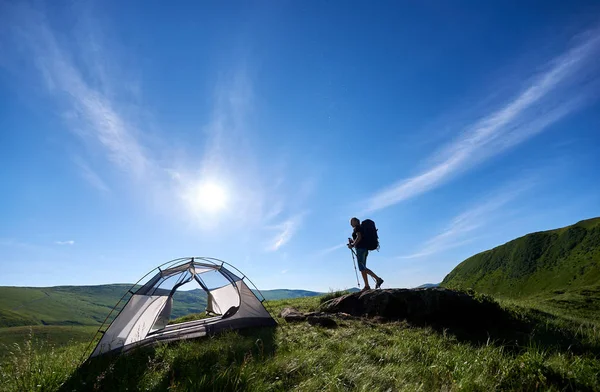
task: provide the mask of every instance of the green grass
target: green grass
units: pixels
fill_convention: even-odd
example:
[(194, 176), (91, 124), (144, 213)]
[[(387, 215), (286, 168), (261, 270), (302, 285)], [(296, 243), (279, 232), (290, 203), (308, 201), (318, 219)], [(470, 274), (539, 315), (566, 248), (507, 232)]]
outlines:
[(352, 291), (348, 290), (335, 290), (321, 296), (319, 298), (320, 303), (322, 304), (330, 300), (350, 293)]
[[(600, 391), (600, 324), (576, 314), (564, 316), (559, 308), (552, 308), (552, 302), (521, 302), (513, 299), (500, 301), (503, 307), (535, 326), (529, 335), (512, 343), (491, 340), (477, 343), (459, 338), (447, 331), (438, 331), (428, 327), (418, 328), (404, 322), (376, 323), (370, 320), (339, 320), (338, 328), (326, 329), (302, 323), (289, 324), (278, 317), (279, 327), (231, 332), (210, 338), (174, 343), (136, 351), (128, 355), (100, 358), (77, 369), (77, 362), (85, 347), (79, 343), (60, 348), (40, 347), (27, 341), (21, 345), (18, 355), (0, 365), (0, 391), (69, 391), (73, 390), (110, 391), (366, 391), (509, 391)], [(304, 312), (318, 310), (322, 297), (269, 301), (266, 306), (276, 315), (286, 306), (292, 306)]]
[(590, 286), (569, 290), (557, 290), (553, 292), (533, 297), (530, 299), (525, 299), (521, 302), (529, 304), (532, 307), (540, 309), (554, 314), (558, 314), (580, 320), (587, 320), (600, 323), (600, 285)]
[(58, 346), (64, 346), (76, 342), (89, 342), (92, 337), (96, 332), (98, 328), (97, 326), (19, 326), (21, 327), (0, 328), (0, 361), (6, 357), (15, 348), (15, 344), (19, 345), (27, 341), (31, 341)]
[(168, 324), (173, 325), (171, 324), (176, 324), (191, 321), (199, 320), (207, 318), (208, 318), (212, 317), (205, 314), (207, 313), (203, 312), (202, 313), (190, 314), (171, 320)]
[(529, 234), (492, 249), (473, 256), (462, 262), (445, 277), (441, 285), (445, 287), (463, 289), (472, 288), (477, 291), (503, 297), (522, 298), (543, 294), (548, 295), (556, 290), (575, 290), (590, 286), (598, 285), (600, 281), (600, 217), (580, 222), (574, 225), (559, 229)]

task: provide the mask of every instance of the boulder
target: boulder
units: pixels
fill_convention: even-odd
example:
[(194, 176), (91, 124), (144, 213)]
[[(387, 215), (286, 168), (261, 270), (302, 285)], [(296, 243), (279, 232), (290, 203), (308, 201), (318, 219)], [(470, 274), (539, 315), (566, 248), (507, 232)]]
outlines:
[(306, 320), (306, 316), (297, 310), (293, 308), (289, 307), (285, 307), (280, 313), (280, 317), (281, 317), (288, 322), (295, 322), (302, 321)]
[(370, 290), (348, 294), (328, 301), (321, 305), (321, 310), (330, 313), (346, 313), (356, 317), (364, 317), (375, 318), (379, 321), (388, 320), (405, 320), (410, 323), (417, 324), (425, 324), (446, 327), (459, 327), (463, 329), (480, 329), (492, 326), (505, 325), (509, 322), (507, 313), (494, 301), (486, 297), (478, 298), (463, 292), (436, 287), (434, 288)]

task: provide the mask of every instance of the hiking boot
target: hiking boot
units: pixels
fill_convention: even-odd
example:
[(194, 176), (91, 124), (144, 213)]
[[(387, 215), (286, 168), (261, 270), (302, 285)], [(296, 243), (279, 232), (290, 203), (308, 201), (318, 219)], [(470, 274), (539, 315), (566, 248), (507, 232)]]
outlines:
[(379, 289), (384, 281), (383, 279), (379, 278), (378, 277), (375, 288), (378, 289)]
[(365, 288), (364, 286), (362, 290), (359, 291), (361, 292), (369, 290), (371, 290), (370, 286), (365, 286)]

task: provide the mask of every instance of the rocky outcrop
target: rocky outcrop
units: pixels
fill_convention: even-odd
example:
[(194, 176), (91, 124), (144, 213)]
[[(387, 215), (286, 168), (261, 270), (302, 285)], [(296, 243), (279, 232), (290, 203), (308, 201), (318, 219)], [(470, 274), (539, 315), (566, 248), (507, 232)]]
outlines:
[(316, 326), (320, 326), (328, 328), (336, 328), (338, 325), (334, 318), (345, 320), (353, 318), (351, 315), (343, 313), (331, 314), (330, 313), (316, 312), (302, 313), (291, 307), (285, 307), (280, 313), (280, 317), (281, 317), (288, 322), (298, 322), (307, 321), (311, 325)]
[(349, 294), (327, 301), (321, 305), (320, 312), (301, 313), (292, 308), (285, 308), (279, 315), (289, 322), (307, 322), (312, 325), (333, 328), (337, 327), (340, 320), (363, 319), (370, 323), (384, 323), (398, 321), (404, 321), (413, 326), (429, 326), (440, 331), (446, 331), (472, 341), (484, 341), (491, 337), (503, 339), (509, 330), (513, 336), (529, 333), (530, 327), (515, 318), (490, 297), (437, 287), (433, 288), (371, 290)]
[(332, 313), (344, 312), (356, 317), (376, 318), (380, 320), (405, 320), (410, 323), (417, 324), (426, 324), (447, 327), (459, 327), (463, 329), (479, 329), (500, 325), (504, 325), (511, 320), (505, 311), (494, 301), (486, 297), (478, 297), (462, 292), (437, 287), (435, 288), (370, 290), (345, 295), (326, 302), (320, 307), (323, 312)]

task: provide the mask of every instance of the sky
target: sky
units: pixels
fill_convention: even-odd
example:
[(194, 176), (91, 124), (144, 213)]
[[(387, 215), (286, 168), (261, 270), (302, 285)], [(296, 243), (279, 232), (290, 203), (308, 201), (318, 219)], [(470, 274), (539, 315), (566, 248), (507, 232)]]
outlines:
[(51, 1), (0, 1), (0, 285), (21, 286), (88, 285), (133, 282), (165, 261), (188, 256), (206, 256), (225, 260), (243, 271), (259, 289), (287, 288), (326, 291), (358, 286), (350, 252), (344, 245), (351, 233), (350, 217), (373, 218), (379, 230), (381, 249), (370, 254), (366, 265), (385, 280), (383, 287), (408, 287), (440, 282), (455, 266), (470, 256), (531, 232), (558, 228), (600, 215), (600, 4), (595, 1), (497, 1), (265, 2)]

